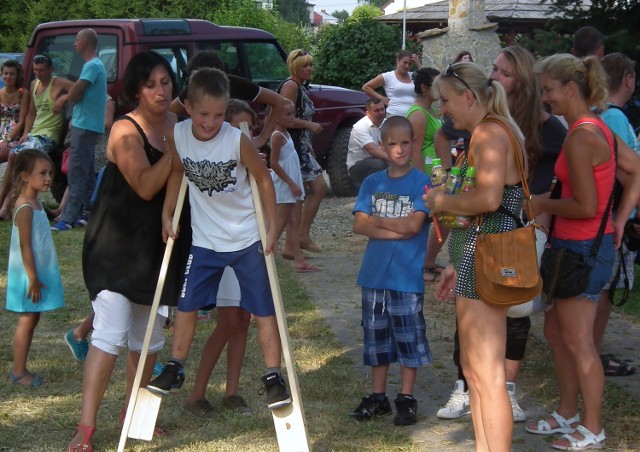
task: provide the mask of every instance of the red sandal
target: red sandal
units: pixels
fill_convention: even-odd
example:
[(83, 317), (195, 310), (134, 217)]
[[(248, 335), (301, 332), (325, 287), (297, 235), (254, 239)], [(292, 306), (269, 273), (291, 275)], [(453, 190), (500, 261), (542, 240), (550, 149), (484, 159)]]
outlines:
[(74, 434), (74, 440), (78, 432), (82, 434), (81, 442), (77, 444), (72, 444), (73, 440), (68, 446), (68, 452), (92, 452), (93, 448), (91, 442), (92, 437), (95, 432), (95, 428), (80, 424), (78, 424), (76, 430)]

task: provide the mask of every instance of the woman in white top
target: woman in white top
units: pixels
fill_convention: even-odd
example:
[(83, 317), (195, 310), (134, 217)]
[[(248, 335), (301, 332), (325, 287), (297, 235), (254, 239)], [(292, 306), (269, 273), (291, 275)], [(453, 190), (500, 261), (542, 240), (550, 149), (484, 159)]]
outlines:
[[(402, 50), (396, 54), (396, 69), (391, 71), (380, 74), (363, 85), (362, 89), (369, 97), (381, 99), (387, 109), (386, 114), (387, 117), (398, 115), (405, 116), (409, 108), (416, 100), (416, 96), (412, 79), (412, 73), (408, 71), (414, 63), (419, 69), (421, 66), (418, 56), (406, 50)], [(384, 88), (385, 96), (376, 91), (378, 88)]]

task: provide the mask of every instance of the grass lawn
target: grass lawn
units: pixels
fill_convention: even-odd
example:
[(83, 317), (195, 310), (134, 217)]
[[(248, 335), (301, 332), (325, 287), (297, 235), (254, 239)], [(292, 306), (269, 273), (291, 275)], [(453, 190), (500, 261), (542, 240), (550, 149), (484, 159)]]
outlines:
[[(12, 362), (12, 337), (15, 329), (16, 315), (5, 311), (0, 317), (0, 329), (6, 332), (0, 346), (0, 444), (0, 450), (64, 450), (72, 436), (79, 415), (81, 396), (82, 366), (74, 361), (62, 338), (65, 332), (84, 318), (91, 308), (83, 282), (81, 267), (82, 229), (54, 235), (64, 280), (66, 306), (58, 311), (43, 314), (35, 335), (28, 363), (30, 369), (42, 376), (46, 384), (39, 388), (28, 389), (12, 385), (6, 378)], [(396, 428), (389, 422), (357, 423), (347, 418), (346, 413), (353, 409), (354, 395), (366, 393), (368, 383), (358, 378), (343, 346), (335, 341), (329, 328), (317, 312), (288, 267), (280, 266), (280, 277), (306, 415), (308, 431), (314, 450), (415, 450), (401, 428)], [(187, 364), (187, 381), (182, 393), (164, 398), (157, 424), (169, 432), (169, 436), (154, 439), (151, 443), (129, 440), (129, 450), (233, 451), (258, 450), (277, 450), (276, 438), (271, 417), (262, 396), (258, 395), (263, 367), (254, 324), (250, 330), (249, 345), (240, 384), (241, 392), (254, 412), (252, 417), (241, 416), (221, 410), (221, 416), (213, 420), (202, 420), (183, 410), (182, 406), (191, 387), (202, 343), (213, 327), (214, 321), (199, 324), (191, 358)], [(124, 360), (122, 356), (118, 361), (98, 416), (98, 429), (93, 440), (96, 450), (115, 450), (120, 435), (119, 414), (124, 405)], [(11, 228), (10, 222), (0, 222), (0, 293), (4, 294), (6, 287), (6, 267)], [(216, 407), (220, 407), (224, 388), (225, 359), (221, 359), (209, 385), (208, 397)], [(167, 345), (161, 354), (163, 362), (167, 357), (171, 340), (169, 331)]]

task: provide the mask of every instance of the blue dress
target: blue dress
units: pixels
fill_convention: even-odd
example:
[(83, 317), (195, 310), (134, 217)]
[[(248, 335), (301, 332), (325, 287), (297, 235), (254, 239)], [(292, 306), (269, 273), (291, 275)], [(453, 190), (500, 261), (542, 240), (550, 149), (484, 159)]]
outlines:
[[(60, 270), (49, 222), (44, 209), (36, 210), (28, 204), (23, 204), (15, 209), (10, 246), (6, 303), (7, 310), (20, 313), (29, 312), (43, 312), (53, 310), (64, 306), (64, 296)], [(29, 281), (23, 262), (20, 248), (19, 229), (15, 222), (15, 215), (20, 208), (33, 208), (31, 239), (32, 250), (38, 279), (47, 287), (41, 288), (41, 299), (38, 303), (34, 303), (27, 297)]]

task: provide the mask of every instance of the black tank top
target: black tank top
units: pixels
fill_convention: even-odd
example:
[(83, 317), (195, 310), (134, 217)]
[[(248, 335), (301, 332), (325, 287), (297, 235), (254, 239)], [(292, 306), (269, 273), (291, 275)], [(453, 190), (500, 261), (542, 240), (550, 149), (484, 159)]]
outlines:
[[(128, 184), (116, 164), (109, 161), (106, 166), (85, 234), (83, 250), (83, 269), (84, 279), (92, 301), (101, 290), (109, 290), (126, 296), (133, 303), (145, 305), (152, 304), (165, 247), (162, 237), (161, 214), (165, 196), (165, 188), (161, 189), (149, 202), (141, 199)], [(189, 234), (185, 233), (180, 235), (175, 244), (165, 282), (161, 304), (175, 306), (183, 275), (188, 251)], [(145, 153), (150, 164), (155, 165), (164, 154), (152, 146), (141, 128), (134, 119), (128, 116), (124, 116), (118, 120), (130, 120), (143, 138)]]

